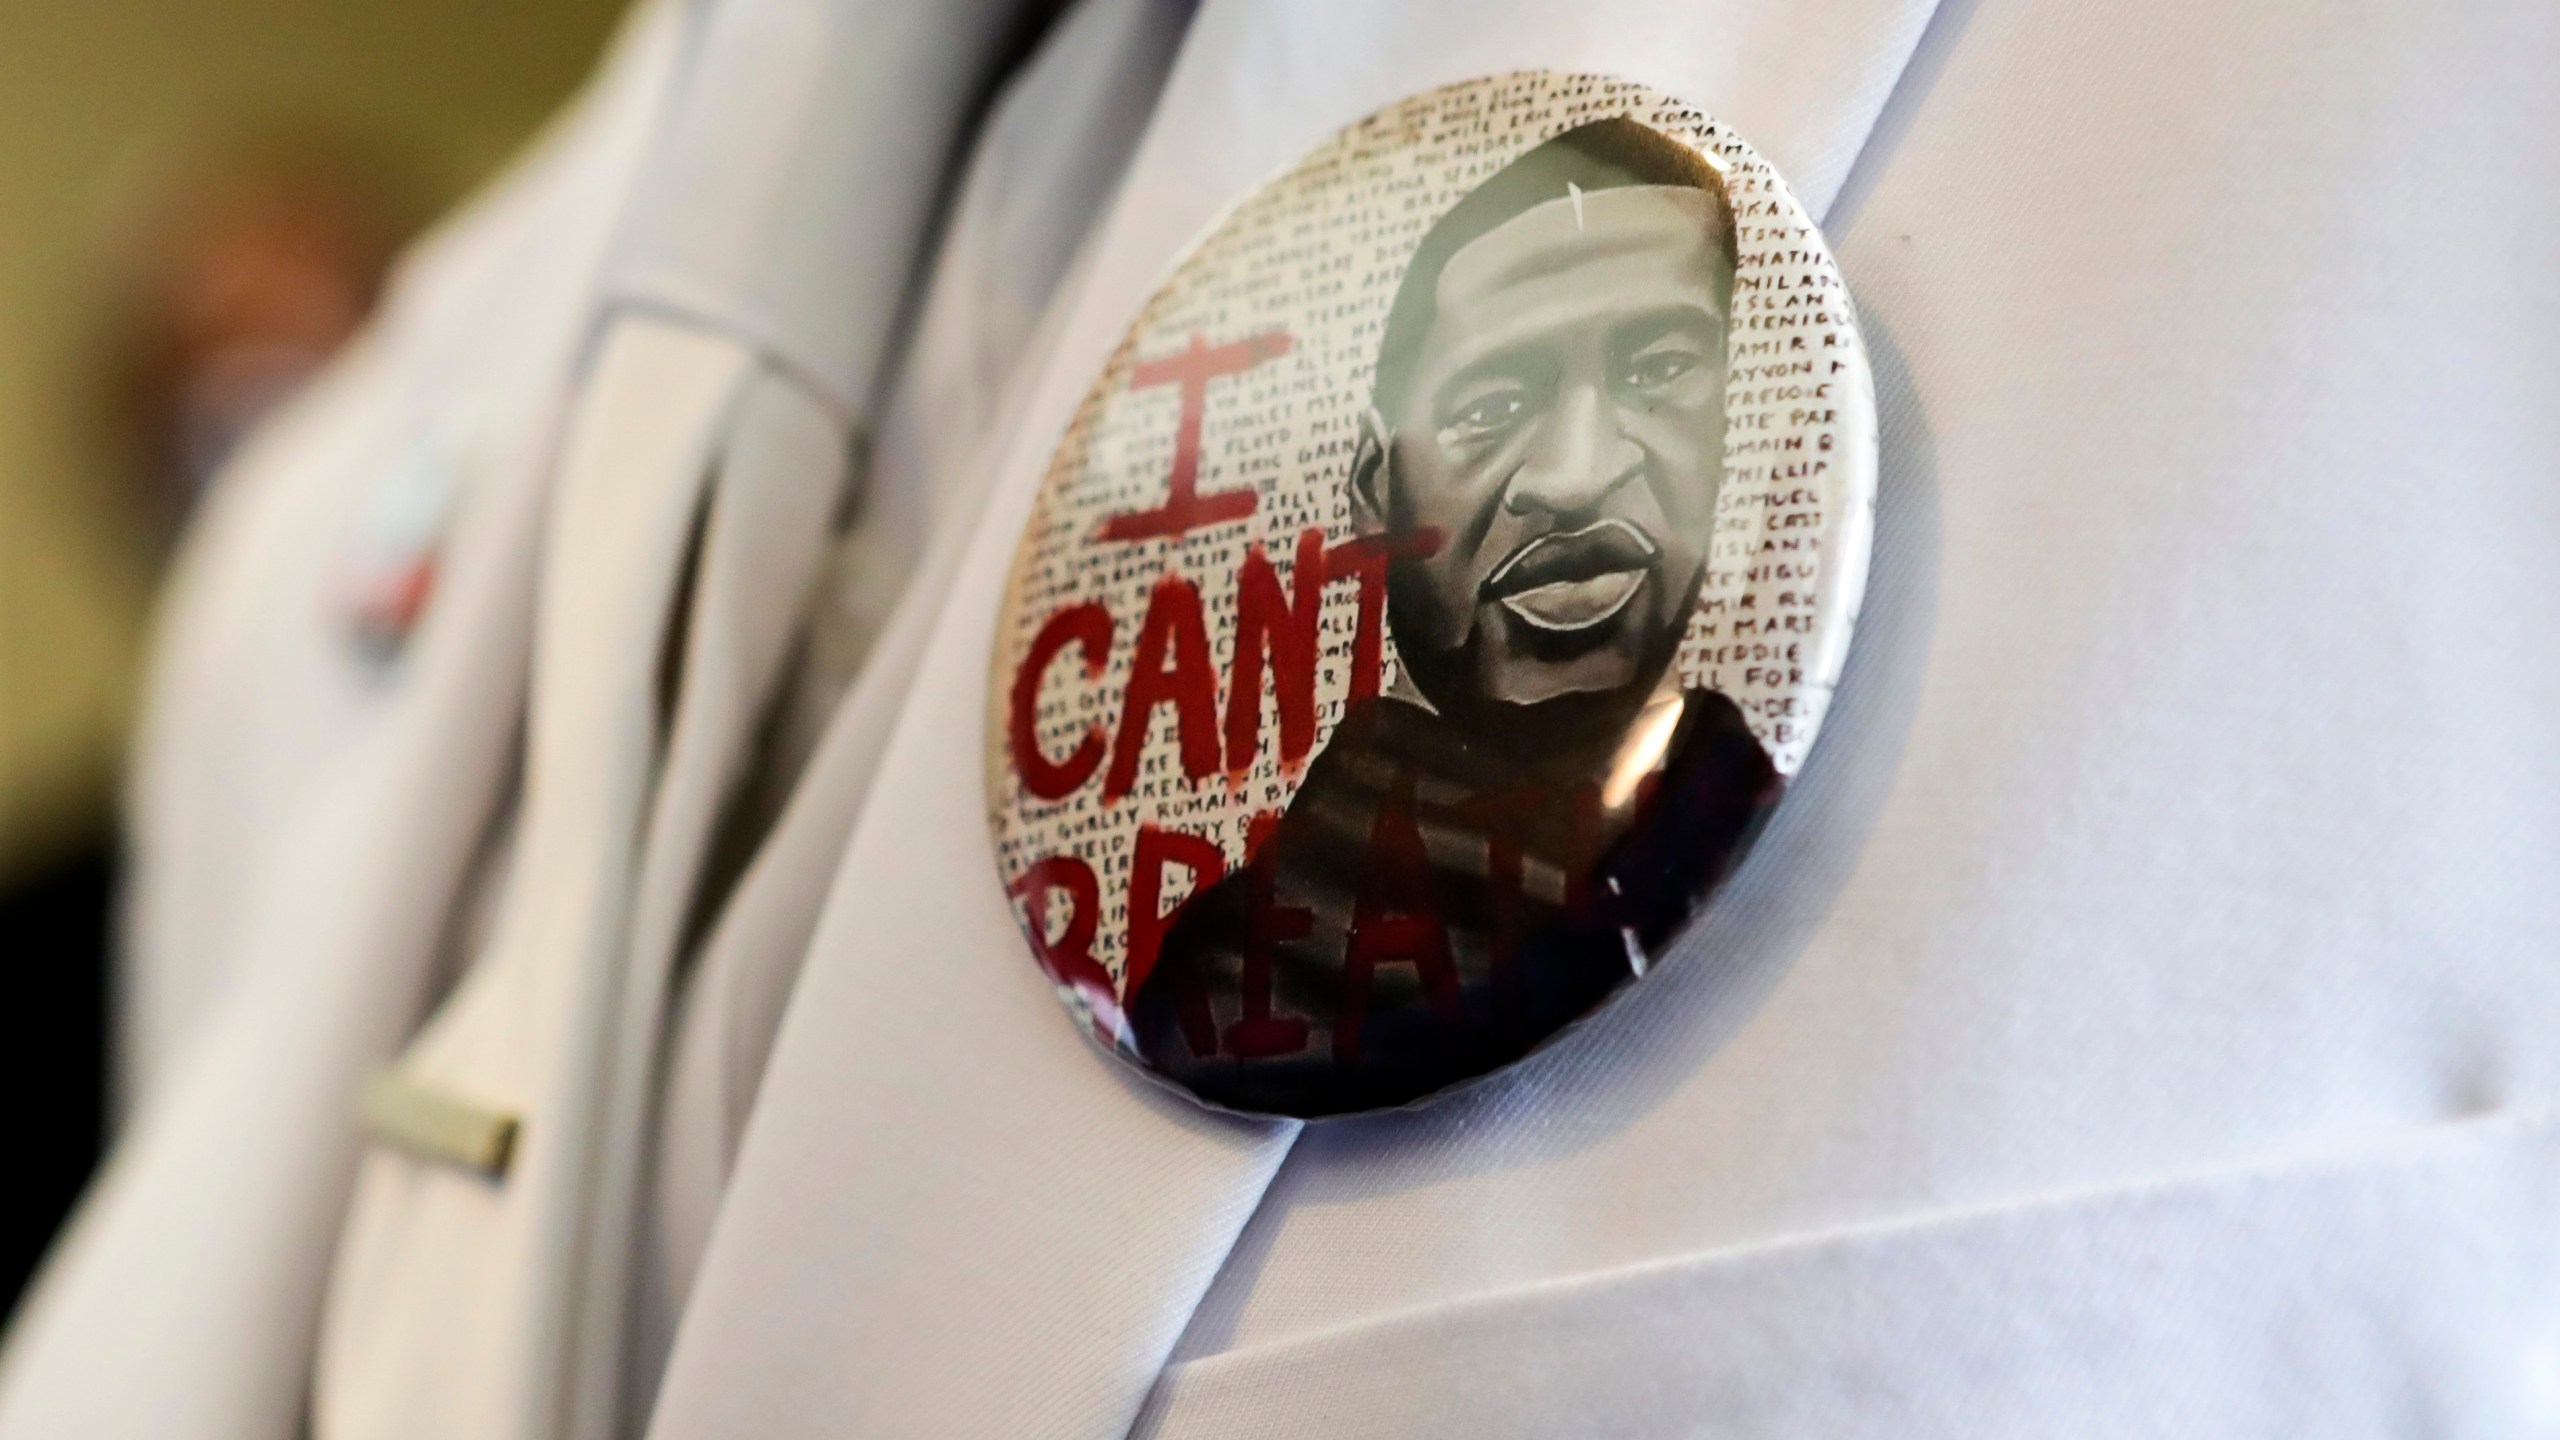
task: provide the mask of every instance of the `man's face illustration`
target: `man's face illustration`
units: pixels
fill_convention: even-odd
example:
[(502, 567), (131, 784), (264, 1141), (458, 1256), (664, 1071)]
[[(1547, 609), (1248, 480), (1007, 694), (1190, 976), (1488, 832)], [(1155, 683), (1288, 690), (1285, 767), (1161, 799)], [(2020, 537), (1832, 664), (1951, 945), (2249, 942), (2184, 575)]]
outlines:
[(1437, 553), (1397, 564), (1389, 618), (1401, 651), (1435, 653), (1440, 687), (1461, 686), (1477, 701), (1523, 705), (1650, 684), (1677, 639), (1703, 566), (1721, 471), (1726, 327), (1713, 200), (1701, 190), (1645, 186), (1581, 192), (1527, 210), (1455, 251), (1437, 278), (1434, 310), (1392, 414), (1381, 414), (1386, 458), (1366, 526), (1439, 533)]

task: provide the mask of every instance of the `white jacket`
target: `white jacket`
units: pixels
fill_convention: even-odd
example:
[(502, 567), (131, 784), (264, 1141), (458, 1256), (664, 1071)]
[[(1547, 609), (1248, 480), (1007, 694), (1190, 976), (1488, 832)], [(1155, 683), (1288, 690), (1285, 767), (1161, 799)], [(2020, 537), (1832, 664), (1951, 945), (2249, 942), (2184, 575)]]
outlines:
[[(630, 858), (574, 895), (592, 951), (509, 982), (540, 1043), (424, 1049), (576, 1144), (528, 1153), (490, 1204), (385, 1154), (349, 1234), (331, 1325), (342, 1433), (594, 1433), (683, 1312), (649, 1434), (703, 1436), (2512, 1435), (2553, 1426), (2553, 980), (2560, 814), (2540, 735), (2560, 676), (2528, 622), (2551, 608), (2553, 291), (2540, 275), (2560, 164), (2559, 31), (2537, 7), (2055, 7), (1967, 0), (1208, 3), (1108, 217), (1009, 378), (972, 388), (981, 443), (927, 454), (943, 290), (881, 422), (880, 494), (903, 474), (958, 502), (896, 530), (923, 551), (784, 816), (682, 979), (683, 917), (816, 550), (783, 527), (870, 390), (808, 377), (876, 374), (877, 344), (795, 339), (834, 284), (815, 241), (762, 266), (724, 265), (731, 209), (702, 210), (607, 330), (561, 473), (598, 516), (619, 473), (710, 500), (667, 759), (612, 798)], [(1420, 1112), (1305, 1125), (1213, 1115), (1130, 1077), (1074, 1032), (1029, 958), (990, 859), (983, 780), (989, 641), (1029, 498), (1077, 401), (1184, 242), (1339, 126), (1434, 84), (1529, 67), (1618, 73), (1694, 100), (1756, 144), (1827, 224), (1877, 360), (1884, 471), (1873, 577), (1849, 671), (1817, 751), (1743, 870), (1640, 991), (1511, 1075)], [(229, 981), (192, 1080), (143, 1122), (0, 1372), (0, 1435), (286, 1434), (333, 1187), (283, 1184), (412, 1012), (311, 968), (297, 989)], [(509, 747), (418, 719), (380, 742), (328, 863), (361, 882), (294, 923), (337, 925), (327, 956), (446, 917), (398, 888), (383, 816), (446, 816), (456, 775), (490, 794), (435, 832), (448, 895), (498, 803)], [(564, 600), (542, 622), (664, 633), (685, 532), (665, 524), (631, 615)], [(531, 541), (516, 541), (512, 611), (457, 573), (440, 612), (530, 629)], [(643, 1313), (628, 1374), (608, 1355), (636, 1223)], [(713, 123), (679, 132), (714, 172), (764, 153)], [(408, 659), (416, 675), (480, 676), (430, 622)], [(976, 251), (965, 198), (938, 282), (1014, 252)], [(619, 646), (626, 741), (649, 648)], [(326, 1046), (298, 1038), (309, 1015), (377, 1016)], [(265, 1155), (242, 1145), (242, 1114), (285, 1116)]]
[[(405, 268), (386, 314), (339, 368), (252, 446), (218, 489), (171, 598), (141, 751), (123, 1057), (133, 1114), (10, 1331), (0, 1366), (0, 1434), (12, 1436), (289, 1436), (304, 1411), (319, 1296), (356, 1156), (350, 1089), (405, 1036), (430, 985), (454, 905), (512, 769), (545, 469), (560, 397), (588, 327), (599, 266), (680, 56), (684, 12), (671, 4), (638, 11), (595, 87), (533, 158)], [(435, 594), (394, 657), (368, 656), (356, 643), (348, 591), (364, 513), (385, 476), (415, 466), (450, 467), (451, 514), (434, 543)]]
[(395, 1093), (488, 1107), (521, 1131), (500, 1179), (383, 1142), (367, 1153), (341, 1239), (319, 1345), (314, 1430), (334, 1440), (393, 1435), (600, 1436), (615, 1433), (648, 1109), (669, 988), (713, 838), (777, 685), (953, 150), (1016, 6), (999, 0), (959, 7), (902, 0), (725, 0), (705, 11), (684, 82), (604, 280), (596, 348), (564, 421), (542, 563), (514, 867), (487, 943), (390, 1070)]
[[(826, 904), (677, 1343), (652, 1436), (1813, 1435), (2518, 1435), (2554, 1423), (2553, 1067), (2560, 813), (2540, 733), (2560, 671), (2526, 621), (2552, 604), (2553, 294), (2538, 259), (2556, 201), (2555, 28), (2538, 7), (2098, 7), (1931, 3), (1212, 3), (1202, 13), (958, 574)], [(991, 873), (981, 785), (989, 636), (1029, 496), (1075, 403), (1170, 258), (1227, 204), (1343, 124), (1435, 83), (1528, 67), (1615, 72), (1690, 98), (1750, 138), (1826, 221), (1879, 359), (1883, 476), (1874, 580), (1831, 726), (1768, 835), (1648, 988), (1506, 1079), (1418, 1113), (1301, 1126), (1214, 1116), (1131, 1079), (1064, 1023)]]
[[(462, 1184), (459, 1211), (427, 1211), (446, 1176), (391, 1153), (374, 1156), (332, 1279), (318, 1419), (324, 1430), (595, 1432), (642, 1418), (701, 1223), (676, 1204), (633, 1233), (656, 1091), (709, 1095), (759, 1058), (799, 946), (765, 949), (761, 972), (710, 956), (692, 1013), (722, 1026), (748, 1006), (753, 1033), (696, 1075), (659, 1076), (663, 999), (717, 819), (739, 785), (867, 413), (959, 128), (1012, 19), (992, 5), (975, 25), (946, 8), (754, 2), (648, 13), (605, 85), (619, 99), (558, 150), (409, 268), (394, 323), (231, 486), (233, 512), (194, 543), (202, 579), (178, 592), (145, 762), (142, 983), (140, 1068), (201, 1027), (246, 1071), (214, 1086), (184, 1067), (116, 1164), (148, 1173), (95, 1202), (39, 1313), (13, 1335), (6, 1410), (40, 1433), (284, 1435), (298, 1424), (324, 1236), (337, 1228), (358, 1081), (416, 1021), (420, 996), (469, 969), (403, 1064), (459, 1048), (484, 1090), (536, 1092), (534, 1157), (491, 1206)], [(855, 660), (904, 593), (935, 594), (979, 491), (967, 461), (1148, 109), (1188, 6), (1163, 0), (1096, 0), (1060, 26), (992, 121), (952, 218), (917, 333), (887, 399), (837, 594)], [(539, 654), (628, 649), (645, 662), (673, 612), (687, 635), (668, 753), (650, 765), (643, 854), (572, 972), (483, 958), (527, 884), (514, 753), (539, 530), (549, 508)], [(456, 534), (425, 533), (441, 573), (415, 644), (367, 655), (320, 605), (347, 589), (348, 511), (418, 453), (461, 473)], [(232, 975), (220, 900), (265, 869), (307, 909), (311, 888), (416, 844), (430, 814), (448, 831), (439, 873), (416, 848), (307, 934), (261, 936), (274, 951)], [(336, 752), (389, 748), (370, 729), (403, 731), (393, 775), (331, 803), (338, 853), (296, 867), (265, 860), (305, 784), (323, 790)], [(661, 1188), (716, 1198), (743, 1102), (671, 1110)], [(676, 496), (637, 593), (599, 596), (586, 530), (630, 524), (650, 472)], [(283, 1104), (301, 1119), (269, 1152), (236, 1154), (239, 1192), (180, 1220), (171, 1211), (213, 1156), (239, 1147), (227, 1119)], [(837, 775), (877, 751), (858, 718), (895, 695), (915, 644), (897, 638), (827, 752)], [(181, 1329), (107, 1395), (97, 1389), (98, 1331), (139, 1317)], [(813, 903), (765, 880), (737, 910), (747, 924), (808, 926)], [(232, 1267), (202, 1284), (135, 1284), (174, 1247)], [(676, 1256), (650, 1275), (626, 1373), (623, 1321), (632, 1260)], [(472, 447), (490, 410), (522, 431), (502, 475)], [(594, 710), (550, 723), (553, 753), (602, 745)], [(202, 1327), (227, 1285), (266, 1297), (238, 1326)], [(793, 700), (822, 719), (848, 675), (816, 673)], [(506, 555), (504, 605), (469, 600), (492, 548)], [(260, 633), (294, 604), (319, 610), (280, 648)], [(538, 355), (489, 340), (529, 326), (556, 339)], [(288, 685), (222, 686), (245, 657)], [(446, 708), (394, 724), (373, 715), (416, 711), (423, 686)], [(415, 930), (420, 943), (383, 952), (383, 924)], [(846, 824), (801, 806), (803, 831)], [(275, 773), (245, 786), (242, 760)]]

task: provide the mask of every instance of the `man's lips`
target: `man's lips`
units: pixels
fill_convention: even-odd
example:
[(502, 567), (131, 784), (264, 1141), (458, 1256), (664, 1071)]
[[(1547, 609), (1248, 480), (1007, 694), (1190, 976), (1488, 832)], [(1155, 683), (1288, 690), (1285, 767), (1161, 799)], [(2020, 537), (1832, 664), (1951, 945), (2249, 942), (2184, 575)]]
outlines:
[(1633, 600), (1659, 558), (1659, 545), (1632, 524), (1614, 517), (1571, 532), (1545, 535), (1513, 552), (1484, 583), (1480, 593), (1534, 628), (1558, 633), (1585, 629), (1611, 620)]

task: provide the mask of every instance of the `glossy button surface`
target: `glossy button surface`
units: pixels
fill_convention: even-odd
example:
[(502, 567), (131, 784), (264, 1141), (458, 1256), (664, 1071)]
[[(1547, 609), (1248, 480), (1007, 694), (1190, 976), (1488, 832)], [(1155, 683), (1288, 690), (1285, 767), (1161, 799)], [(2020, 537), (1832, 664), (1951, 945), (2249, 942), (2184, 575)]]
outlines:
[(1740, 137), (1675, 98), (1605, 77), (1537, 72), (1468, 82), (1414, 97), (1353, 125), (1251, 196), (1199, 241), (1141, 311), (1054, 452), (1015, 564), (993, 658), (987, 788), (998, 868), (1035, 959), (1079, 1023), (1116, 1055), (1222, 1108), (1313, 1116), (1412, 1103), (1519, 1058), (1641, 979), (1738, 860), (1807, 754), (1844, 660), (1866, 569), (1875, 476), (1872, 388), (1845, 286), (1802, 207)]

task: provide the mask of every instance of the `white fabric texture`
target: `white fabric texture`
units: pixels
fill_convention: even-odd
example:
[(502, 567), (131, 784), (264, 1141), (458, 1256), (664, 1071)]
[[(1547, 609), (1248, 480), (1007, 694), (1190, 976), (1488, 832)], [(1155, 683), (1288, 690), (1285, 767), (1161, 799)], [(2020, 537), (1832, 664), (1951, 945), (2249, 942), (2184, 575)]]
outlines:
[[(408, 274), (391, 317), (356, 362), (247, 457), (254, 470), (198, 544), (158, 673), (162, 711), (144, 739), (138, 946), (130, 972), (169, 1003), (146, 999), (137, 1062), (152, 1076), (129, 1126), (12, 1326), (0, 1365), (0, 1436), (286, 1438), (300, 1428), (326, 1259), (358, 1151), (351, 1102), (358, 1079), (393, 1050), (413, 1023), (450, 910), (513, 763), (553, 408), (578, 344), (610, 225), (678, 56), (680, 11), (644, 9), (573, 122), (538, 159)], [(438, 402), (467, 414), (485, 447), (443, 549), (438, 595), (410, 640), (391, 690), (363, 701), (361, 724), (325, 705), (308, 731), (292, 707), (338, 684), (346, 656), (315, 640), (344, 494), (429, 429)], [(265, 800), (229, 791), (235, 779), (276, 788)]]
[(909, 267), (974, 98), (987, 82), (1003, 33), (1025, 7), (1020, 0), (711, 0), (683, 107), (673, 119), (615, 268), (612, 297), (625, 306), (663, 311), (742, 338), (850, 417), (867, 407), (886, 338), (906, 298)]
[(628, 945), (613, 976), (602, 1084), (592, 1104), (599, 1135), (588, 1151), (593, 1190), (576, 1243), (581, 1256), (572, 1274), (570, 1434), (602, 1434), (615, 1429), (640, 1207), (645, 1129), (656, 1087), (669, 989), (717, 822), (740, 782), (820, 558), (844, 467), (846, 436), (806, 390), (764, 371), (749, 378), (738, 398), (704, 525), (681, 654), (683, 681), (675, 706), (632, 903)]
[(994, 106), (965, 173), (912, 340), (887, 404), (857, 506), (818, 601), (812, 659), (785, 703), (833, 715), (805, 771), (788, 737), (773, 765), (802, 781), (686, 977), (669, 1044), (635, 1328), (634, 1376), (654, 1388), (820, 905), (983, 497), (984, 455), (1007, 437), (1021, 415), (1020, 391), (1054, 341), (1073, 254), (1110, 194), (1144, 124), (1189, 10), (1188, 0), (1085, 0), (1066, 14)]
[[(2538, 958), (2560, 947), (2560, 787), (2538, 734), (2560, 693), (2560, 653), (2450, 617), (2541, 613), (2560, 589), (2553, 418), (2518, 399), (2557, 382), (2552, 286), (2519, 260), (2559, 217), (2560, 104), (2526, 78), (2560, 47), (2560, 22), (2529, 6), (2442, 16), (2385, 6), (2342, 29), (2318, 6), (2100, 12), (1986, 2), (1945, 16), (1829, 229), (1879, 359), (1883, 459), (1874, 576), (1857, 645), (1822, 742), (1756, 852), (1639, 996), (1496, 1086), (1421, 1115), (1322, 1127), (1301, 1141), (1182, 1350), (1213, 1355), (1484, 1291), (1909, 1216), (2354, 1145), (2453, 1116), (2550, 1103), (2560, 974)], [(2481, 1347), (2526, 1343), (2484, 1321)]]
[(929, 612), (941, 589), (914, 583), (926, 554), (946, 531), (975, 517), (1004, 427), (1019, 414), (1019, 388), (1038, 371), (1062, 277), (1114, 192), (1151, 110), (1192, 6), (1189, 0), (1091, 0), (1067, 8), (989, 109), (960, 180), (923, 283), (914, 331), (897, 361), (857, 496), (811, 618), (810, 653), (786, 703), (776, 769), (795, 776), (896, 612), (919, 600)]
[[(948, 602), (899, 610), (720, 941), (677, 1055), (668, 1160), (721, 1165), (746, 1083), (833, 835), (850, 827), (677, 1341), (652, 1435), (1209, 1436), (1324, 1434), (2517, 1436), (2560, 1426), (2560, 1258), (2551, 1239), (2560, 824), (2548, 730), (2560, 664), (2533, 624), (2555, 610), (2560, 295), (2546, 258), (2560, 207), (2560, 13), (2541, 3), (2062, 7), (1998, 0), (1496, 2), (1211, 0), (1057, 328), (984, 456), (987, 514), (952, 554)], [(1741, 130), (1826, 218), (1879, 361), (1884, 493), (1864, 627), (1822, 742), (1759, 849), (1641, 993), (1502, 1080), (1417, 1114), (1296, 1127), (1211, 1116), (1122, 1074), (1077, 1035), (1026, 955), (989, 859), (981, 786), (987, 650), (1003, 570), (1054, 437), (1163, 267), (1224, 206), (1342, 123), (1429, 85), (1526, 65), (1615, 71), (1694, 99)], [(399, 695), (318, 780), (234, 912), (204, 901), (209, 941), (262, 962), (205, 990), (220, 1006), (146, 1111), (0, 1368), (0, 1436), (288, 1435), (353, 1075), (387, 1050), (502, 772), (532, 565), (530, 482), (465, 515), (453, 573)], [(822, 125), (808, 149), (756, 146), (752, 118), (684, 131), (693, 166), (739, 177), (734, 207), (660, 193), (618, 295), (736, 346), (841, 426), (870, 392), (870, 349), (808, 326), (888, 327), (896, 284), (845, 294), (841, 264), (938, 175), (938, 148), (880, 189), (814, 203), (767, 266), (742, 244), (859, 125)], [(922, 62), (840, 96), (796, 53), (738, 113), (785, 116), (814, 90), (865, 114), (911, 115)], [(639, 862), (663, 934), (701, 811), (669, 798)], [(236, 617), (270, 602), (206, 564), (198, 613)], [(620, 1010), (599, 1051), (645, 1053), (655, 1022)], [(811, 10), (737, 31), (792, 50)], [(751, 681), (731, 695), (700, 700), (732, 741)], [(233, 532), (321, 523), (280, 502)]]
[[(1115, 1071), (1062, 1019), (993, 880), (980, 794), (987, 635), (1029, 492), (1066, 417), (1137, 304), (1184, 242), (1236, 195), (1338, 126), (1396, 95), (1474, 73), (1546, 63), (1586, 63), (1685, 89), (1664, 68), (1666, 38), (1687, 28), (1642, 6), (1492, 15), (1458, 24), (1447, 9), (1371, 5), (1356, 9), (1209, 7), (1196, 25), (1020, 442), (1003, 459), (995, 502), (973, 543), (822, 919), (672, 1363), (652, 1434), (1110, 1435), (1122, 1432), (1294, 1128), (1211, 1117)], [(1755, 65), (1701, 27), (1687, 48), (1698, 64), (1764, 96), (1768, 121), (1726, 111), (1764, 150), (1823, 198), (1836, 184), (1926, 14), (1893, 7), (1887, 24), (1844, 25), (1832, 49), (1795, 49), (1789, 66)], [(1747, 8), (1736, 15), (1778, 29), (1777, 16)]]
[(412, 1080), (524, 1118), (513, 1160), (502, 1181), (376, 1147), (364, 1163), (331, 1283), (315, 1386), (314, 1433), (332, 1440), (401, 1435), (531, 1436), (554, 1432), (568, 1403), (570, 1323), (560, 1272), (594, 1190), (596, 1125), (611, 1027), (623, 997), (614, 980), (626, 941), (658, 743), (660, 662), (676, 612), (707, 472), (745, 394), (751, 364), (736, 345), (684, 328), (633, 320), (611, 330), (564, 444), (543, 562), (516, 876), (490, 946), (397, 1064)]
[[(945, 163), (996, 52), (1011, 0), (961, 7), (918, 0), (722, 0), (704, 14), (685, 79), (606, 286), (604, 358), (578, 399), (549, 546), (518, 880), (496, 938), (402, 1063), (424, 1079), (525, 1116), (516, 1162), (498, 1185), (383, 1150), (369, 1161), (348, 1224), (323, 1336), (316, 1419), (322, 1440), (434, 1435), (598, 1437), (615, 1432), (626, 1385), (626, 1317), (643, 1142), (671, 975), (718, 819), (740, 780), (838, 501), (848, 443), (918, 258)], [(690, 606), (677, 663), (664, 663), (678, 604)], [(609, 664), (611, 677), (569, 678), (568, 666)]]
[[(2522, 1434), (2553, 1426), (2549, 1173), (2560, 827), (2547, 729), (2560, 655), (2503, 618), (2553, 612), (2559, 297), (2541, 257), (2560, 196), (2560, 17), (2536, 5), (2104, 9), (1982, 4), (1501, 6), (1371, 2), (1205, 10), (943, 615), (819, 925), (673, 1360), (653, 1435), (1119, 1435), (1184, 1329), (1162, 1434), (1273, 1434), (1282, 1395), (1376, 1394), (1376, 1433), (1507, 1433), (1465, 1377), (1506, 1376), (1522, 1432), (1566, 1430), (1578, 1394), (1619, 1434), (1977, 1434)], [(995, 886), (981, 811), (985, 656), (1002, 571), (1052, 438), (1165, 262), (1216, 210), (1339, 124), (1434, 83), (1527, 65), (1612, 70), (1692, 98), (1739, 129), (1825, 214), (1879, 360), (1884, 494), (1864, 628), (1820, 748), (1733, 885), (1636, 996), (1503, 1080), (1418, 1114), (1312, 1126), (1264, 1195), (1290, 1130), (1207, 1116), (1117, 1073), (1057, 1013)], [(1756, 1364), (1693, 1364), (1640, 1389), (1647, 1349), (1560, 1338), (1644, 1334), (1652, 1321)], [(1981, 1361), (2007, 1305), (2034, 1365)], [(2136, 1414), (2129, 1375), (2179, 1387)]]
[(1844, 1440), (1976, 1440), (1985, 1436), (2145, 1437), (2211, 1435), (2366, 1437), (2547, 1434), (2560, 1387), (2560, 1339), (2549, 1284), (2560, 1242), (2547, 1220), (2560, 1200), (2560, 1134), (2548, 1113), (2457, 1121), (2352, 1152), (1898, 1221), (1585, 1275), (1404, 1311), (1172, 1368), (1135, 1433), (1144, 1440), (1237, 1440), (1322, 1435), (1334, 1440), (1534, 1440), (1555, 1436), (1796, 1436)]
[(244, 958), (241, 918), (297, 814), (328, 781), (337, 760), (391, 708), (405, 677), (362, 657), (348, 626), (351, 536), (384, 476), (410, 464), (450, 465), (458, 498), (476, 495), (508, 467), (528, 413), (538, 413), (586, 332), (595, 270), (676, 64), (684, 7), (669, 0), (636, 9), (596, 82), (488, 192), (425, 237), (398, 265), (378, 317), (312, 387), (254, 435), (206, 494), (162, 599), (126, 805), (129, 873), (118, 951), (115, 1051), (117, 1108), (130, 1111)]

